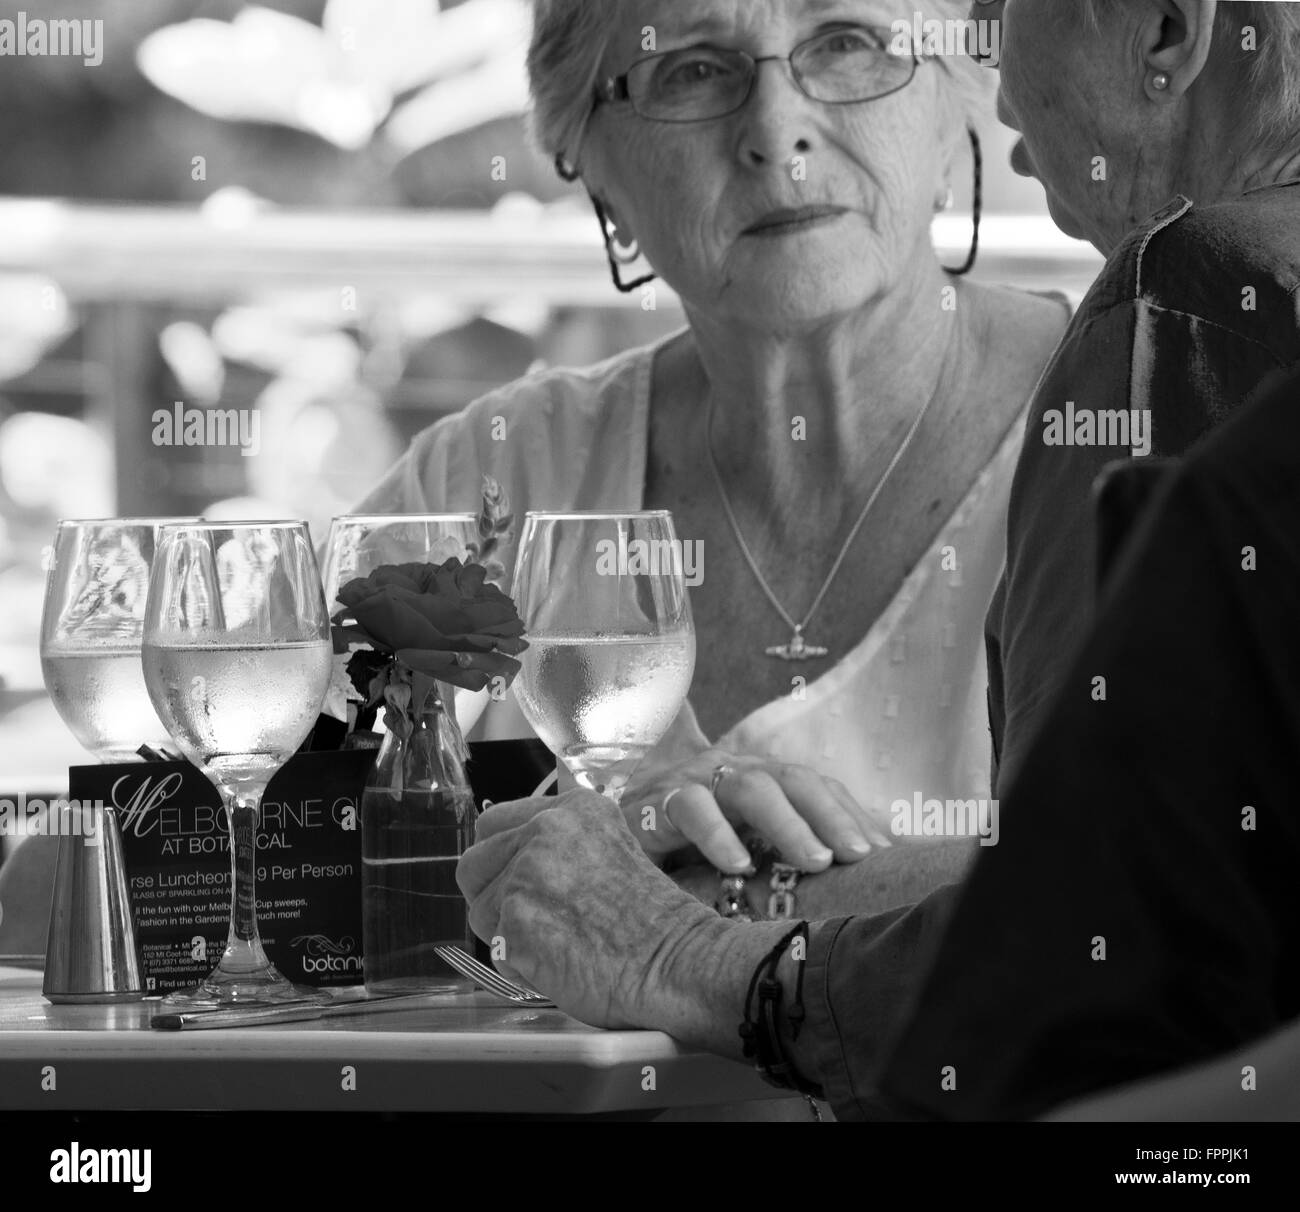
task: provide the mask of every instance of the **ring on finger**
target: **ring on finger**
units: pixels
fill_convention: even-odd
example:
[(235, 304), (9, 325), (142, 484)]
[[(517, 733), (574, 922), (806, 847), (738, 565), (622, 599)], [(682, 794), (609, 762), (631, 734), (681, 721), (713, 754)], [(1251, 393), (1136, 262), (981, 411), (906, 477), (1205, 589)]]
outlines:
[(728, 764), (724, 763), (715, 767), (712, 773), (709, 790), (711, 795), (716, 795), (717, 790), (722, 780), (734, 772), (734, 767)]
[(668, 791), (663, 798), (661, 802), (660, 811), (663, 817), (667, 822), (670, 828), (677, 832), (682, 832), (676, 826), (669, 813), (669, 806), (674, 797), (676, 796), (684, 789), (682, 785)]

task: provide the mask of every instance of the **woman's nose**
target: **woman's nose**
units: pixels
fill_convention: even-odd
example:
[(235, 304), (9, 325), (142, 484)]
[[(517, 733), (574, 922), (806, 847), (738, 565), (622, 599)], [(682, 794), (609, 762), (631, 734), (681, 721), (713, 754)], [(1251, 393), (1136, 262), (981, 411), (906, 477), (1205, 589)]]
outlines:
[(809, 153), (813, 146), (812, 120), (807, 109), (813, 104), (794, 80), (788, 61), (764, 60), (757, 63), (750, 96), (738, 115), (741, 124), (739, 150), (742, 156), (755, 166), (772, 163), (787, 163), (792, 156)]

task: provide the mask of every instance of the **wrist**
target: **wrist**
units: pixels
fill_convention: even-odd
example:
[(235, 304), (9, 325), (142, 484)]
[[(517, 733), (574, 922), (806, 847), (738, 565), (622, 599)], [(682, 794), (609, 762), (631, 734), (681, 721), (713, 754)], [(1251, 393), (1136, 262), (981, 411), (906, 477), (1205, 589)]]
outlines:
[(647, 998), (639, 1016), (639, 1026), (666, 1031), (679, 1041), (739, 1060), (743, 1059), (739, 1026), (742, 1021), (749, 982), (760, 960), (789, 931), (789, 922), (738, 923), (721, 918), (713, 911), (697, 904), (692, 919), (675, 938), (661, 949), (646, 982)]

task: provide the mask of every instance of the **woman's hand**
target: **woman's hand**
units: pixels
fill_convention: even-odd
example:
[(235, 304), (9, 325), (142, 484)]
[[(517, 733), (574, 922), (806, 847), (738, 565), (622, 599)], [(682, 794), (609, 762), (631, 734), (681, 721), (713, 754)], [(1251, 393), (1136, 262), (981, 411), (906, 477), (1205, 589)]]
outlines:
[[(740, 834), (756, 833), (781, 852), (782, 860), (809, 872), (824, 870), (832, 864), (858, 862), (875, 847), (890, 847), (888, 820), (879, 819), (858, 804), (841, 782), (824, 777), (808, 767), (732, 755), (710, 748), (675, 766), (658, 771), (628, 787), (621, 801), (626, 821), (648, 855), (659, 865), (670, 855), (695, 847), (704, 859), (720, 869), (737, 872), (750, 869), (751, 859)], [(711, 791), (717, 768), (729, 767)]]
[(717, 916), (655, 868), (605, 797), (580, 789), (557, 797), (540, 797), (494, 805), (477, 819), (475, 844), (462, 856), (457, 871), (458, 883), (468, 902), (471, 929), (492, 946), (500, 968), (516, 975), (553, 999), (562, 1010), (592, 1025), (617, 1029), (676, 1022), (686, 1007), (664, 1005), (673, 985), (664, 975), (691, 938), (718, 926)]

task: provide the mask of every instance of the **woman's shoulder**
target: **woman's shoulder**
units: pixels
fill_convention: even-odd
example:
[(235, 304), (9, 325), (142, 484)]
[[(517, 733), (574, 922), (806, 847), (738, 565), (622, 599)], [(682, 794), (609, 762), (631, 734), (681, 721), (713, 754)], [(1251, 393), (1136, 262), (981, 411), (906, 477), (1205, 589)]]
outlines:
[(1030, 370), (1040, 370), (1063, 337), (1075, 313), (1075, 303), (1064, 293), (1057, 291), (1034, 291), (1003, 284), (978, 283), (969, 285), (976, 293), (983, 313), (986, 344), (1004, 366), (1023, 364)]
[(488, 441), (503, 442), (502, 430), (549, 430), (556, 424), (594, 424), (608, 417), (611, 410), (635, 407), (638, 372), (651, 361), (653, 345), (624, 351), (593, 365), (543, 367), (481, 395), (462, 410), (441, 419), (420, 433), (412, 443), (417, 446), (462, 435), (485, 434)]
[(396, 473), (401, 484), (404, 509), (441, 511), (477, 508), (484, 473), (500, 480), (513, 500), (535, 509), (582, 507), (581, 492), (585, 471), (593, 462), (613, 469), (629, 462), (638, 425), (642, 431), (655, 344), (628, 350), (589, 366), (542, 368), (480, 396), (462, 410), (442, 418), (415, 435)]
[(1030, 290), (1002, 283), (970, 283), (967, 288), (978, 293), (991, 317), (1009, 324), (1029, 324), (1032, 331), (1059, 336), (1069, 324), (1075, 309), (1075, 304), (1065, 292)]
[(1013, 417), (1023, 411), (1045, 367), (1062, 340), (1073, 318), (1075, 308), (1071, 298), (1060, 292), (1038, 292), (999, 284), (972, 284), (979, 300), (983, 315), (980, 356), (981, 368), (979, 379), (993, 395), (1005, 399)]

